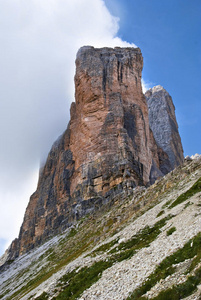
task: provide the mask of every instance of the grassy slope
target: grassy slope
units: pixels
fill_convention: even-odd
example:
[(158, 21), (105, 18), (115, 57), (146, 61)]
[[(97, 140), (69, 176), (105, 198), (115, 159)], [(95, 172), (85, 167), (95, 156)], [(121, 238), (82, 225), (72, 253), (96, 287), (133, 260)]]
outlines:
[[(70, 270), (67, 274), (63, 275), (55, 288), (54, 295), (55, 299), (76, 299), (85, 289), (89, 287), (100, 278), (103, 271), (117, 262), (132, 257), (136, 251), (143, 247), (147, 247), (160, 233), (160, 229), (164, 226), (167, 220), (163, 216), (164, 212), (189, 199), (196, 193), (200, 191), (200, 179), (195, 176), (194, 181), (197, 179), (195, 184), (191, 183), (190, 176), (200, 170), (200, 164), (192, 163), (179, 168), (152, 186), (146, 191), (138, 189), (134, 192), (134, 202), (133, 195), (127, 196), (123, 195), (116, 199), (114, 206), (112, 208), (106, 207), (104, 211), (86, 217), (79, 221), (77, 228), (72, 228), (70, 232), (66, 235), (61, 236), (60, 242), (50, 248), (44, 253), (31, 265), (16, 275), (19, 277), (25, 278), (22, 282), (16, 280), (16, 276), (11, 280), (15, 281), (14, 290), (10, 292), (12, 286), (9, 280), (3, 284), (0, 298), (9, 299), (20, 299), (53, 275), (61, 270), (71, 262), (87, 251), (92, 251), (90, 255), (95, 258), (102, 254), (108, 256), (108, 261), (102, 260), (95, 262), (91, 261), (91, 265), (81, 267), (77, 270)], [(174, 191), (179, 191), (185, 187), (186, 190), (177, 199), (173, 199), (167, 203), (158, 214), (161, 219), (155, 223), (153, 227), (147, 226), (143, 228), (131, 238), (118, 244), (118, 237), (113, 236), (135, 220), (146, 211), (150, 209), (167, 197)], [(131, 299), (138, 299), (155, 284), (158, 279), (158, 270), (157, 268), (150, 279), (151, 284), (140, 293), (138, 298), (134, 297), (134, 292)], [(175, 270), (171, 263), (168, 268), (165, 262), (159, 268), (162, 278), (171, 274)], [(200, 261), (200, 253), (195, 254), (193, 251), (195, 257), (192, 264), (190, 272), (195, 268)], [(44, 299), (48, 298), (48, 294), (44, 293), (36, 299)], [(43, 266), (46, 262), (46, 265), (40, 269), (34, 270), (36, 264)], [(100, 244), (110, 237), (110, 240), (104, 244)], [(98, 244), (100, 246), (93, 249)], [(195, 290), (191, 288), (192, 292)]]

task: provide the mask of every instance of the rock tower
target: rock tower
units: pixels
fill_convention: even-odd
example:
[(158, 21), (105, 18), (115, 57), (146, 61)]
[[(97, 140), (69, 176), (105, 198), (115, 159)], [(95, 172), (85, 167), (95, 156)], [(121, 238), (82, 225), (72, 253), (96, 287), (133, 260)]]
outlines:
[[(166, 100), (166, 106), (171, 106), (167, 113), (169, 117), (168, 127), (171, 132), (165, 139), (165, 144), (171, 142), (168, 147), (164, 147), (163, 138), (158, 141), (158, 131), (157, 126), (161, 127), (164, 120), (160, 119), (161, 115), (156, 113), (155, 109), (148, 109), (148, 107), (156, 107), (151, 102), (155, 103), (154, 92), (150, 91), (146, 94), (147, 100), (142, 92), (141, 81), (141, 75), (143, 64), (142, 54), (139, 48), (105, 48), (97, 49), (87, 46), (80, 49), (77, 54), (76, 63), (75, 86), (75, 101), (71, 106), (71, 115), (69, 124), (65, 132), (54, 144), (40, 173), (37, 190), (31, 197), (25, 213), (24, 219), (18, 239), (14, 240), (10, 249), (10, 258), (16, 257), (40, 244), (50, 236), (60, 232), (77, 221), (83, 216), (99, 209), (107, 203), (112, 202), (116, 195), (140, 185), (148, 185), (171, 170), (183, 160), (182, 146), (177, 149), (174, 139), (179, 139), (173, 104)], [(149, 114), (154, 115), (150, 119), (151, 130), (149, 124)]]
[(182, 163), (184, 158), (183, 155), (183, 150), (180, 136), (178, 130), (178, 125), (176, 119), (175, 112), (175, 108), (171, 97), (169, 94), (162, 86), (158, 85), (148, 90), (145, 94), (147, 100), (149, 113), (149, 119), (150, 127), (153, 133), (157, 145), (163, 149), (163, 151), (167, 153), (172, 170), (177, 166)]

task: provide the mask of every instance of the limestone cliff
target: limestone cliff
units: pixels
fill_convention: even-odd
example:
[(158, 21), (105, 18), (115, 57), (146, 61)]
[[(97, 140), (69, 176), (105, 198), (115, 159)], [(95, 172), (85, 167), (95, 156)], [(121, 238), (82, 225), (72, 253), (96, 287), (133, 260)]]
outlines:
[(175, 112), (175, 108), (170, 95), (162, 86), (158, 85), (148, 90), (145, 94), (147, 100), (149, 112), (149, 119), (150, 127), (153, 133), (156, 142), (158, 146), (162, 148), (164, 152), (168, 154), (168, 161), (164, 163), (162, 169), (163, 173), (167, 173), (171, 169), (173, 169), (182, 163), (184, 159), (183, 153), (183, 149), (180, 136), (178, 130), (178, 125), (176, 119)]
[(142, 54), (139, 48), (106, 48), (96, 49), (92, 47), (83, 47), (78, 52), (76, 60), (75, 91), (75, 102), (71, 106), (71, 118), (67, 129), (61, 137), (54, 144), (49, 154), (45, 165), (41, 170), (37, 190), (31, 197), (25, 213), (24, 220), (20, 230), (19, 238), (12, 243), (10, 253), (10, 258), (16, 257), (40, 244), (49, 237), (76, 223), (78, 219), (87, 214), (99, 210), (101, 206), (112, 202), (115, 196), (122, 192), (126, 193), (139, 185), (147, 185), (154, 182), (156, 178), (170, 171), (175, 165), (170, 163), (171, 156), (165, 152), (161, 144), (156, 144), (153, 134), (149, 126), (148, 108), (146, 99), (142, 92), (141, 83), (141, 75), (143, 64)]

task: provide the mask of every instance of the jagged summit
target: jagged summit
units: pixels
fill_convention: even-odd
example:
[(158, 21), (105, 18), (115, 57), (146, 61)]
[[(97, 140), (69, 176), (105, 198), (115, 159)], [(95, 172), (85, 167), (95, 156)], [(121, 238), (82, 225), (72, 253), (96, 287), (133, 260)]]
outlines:
[[(20, 231), (19, 238), (12, 243), (9, 254), (10, 260), (41, 244), (50, 237), (77, 223), (79, 219), (86, 215), (102, 209), (105, 205), (112, 205), (117, 195), (127, 195), (138, 186), (148, 186), (158, 178), (167, 173), (182, 161), (183, 152), (181, 147), (176, 151), (174, 147), (180, 140), (173, 105), (166, 94), (161, 91), (161, 103), (166, 103), (162, 111), (166, 118), (162, 118), (155, 109), (151, 110), (151, 119), (149, 107), (157, 107), (154, 95), (160, 93), (151, 93), (151, 99), (147, 96), (147, 101), (142, 92), (141, 81), (141, 75), (143, 64), (142, 54), (139, 48), (97, 48), (87, 46), (81, 48), (78, 52), (76, 60), (75, 89), (75, 101), (71, 106), (71, 117), (67, 129), (52, 147), (45, 164), (41, 171), (37, 189), (30, 199)], [(168, 133), (165, 140), (165, 144), (170, 144), (167, 148), (163, 148), (163, 131), (160, 132), (161, 145), (154, 136), (155, 132), (155, 127), (161, 129), (168, 127)], [(166, 109), (169, 104), (170, 109)]]

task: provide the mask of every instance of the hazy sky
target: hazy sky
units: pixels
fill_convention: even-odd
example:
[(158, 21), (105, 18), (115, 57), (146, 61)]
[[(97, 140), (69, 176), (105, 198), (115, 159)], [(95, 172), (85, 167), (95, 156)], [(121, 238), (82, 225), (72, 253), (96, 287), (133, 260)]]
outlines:
[(201, 153), (200, 128), (200, 122), (201, 104), (198, 93), (201, 80), (200, 70), (201, 64), (201, 44), (200, 40), (201, 32), (201, 0), (151, 0), (54, 0), (0, 0), (0, 123), (1, 133), (0, 166), (0, 253), (17, 236), (30, 195), (36, 188), (39, 164), (44, 160), (53, 142), (66, 128), (69, 118), (69, 107), (74, 98), (74, 85), (73, 81), (76, 51), (83, 45), (92, 45), (96, 47), (137, 45), (141, 48), (144, 58), (144, 66), (143, 77), (149, 88), (160, 83), (171, 95), (174, 102), (185, 154)]

